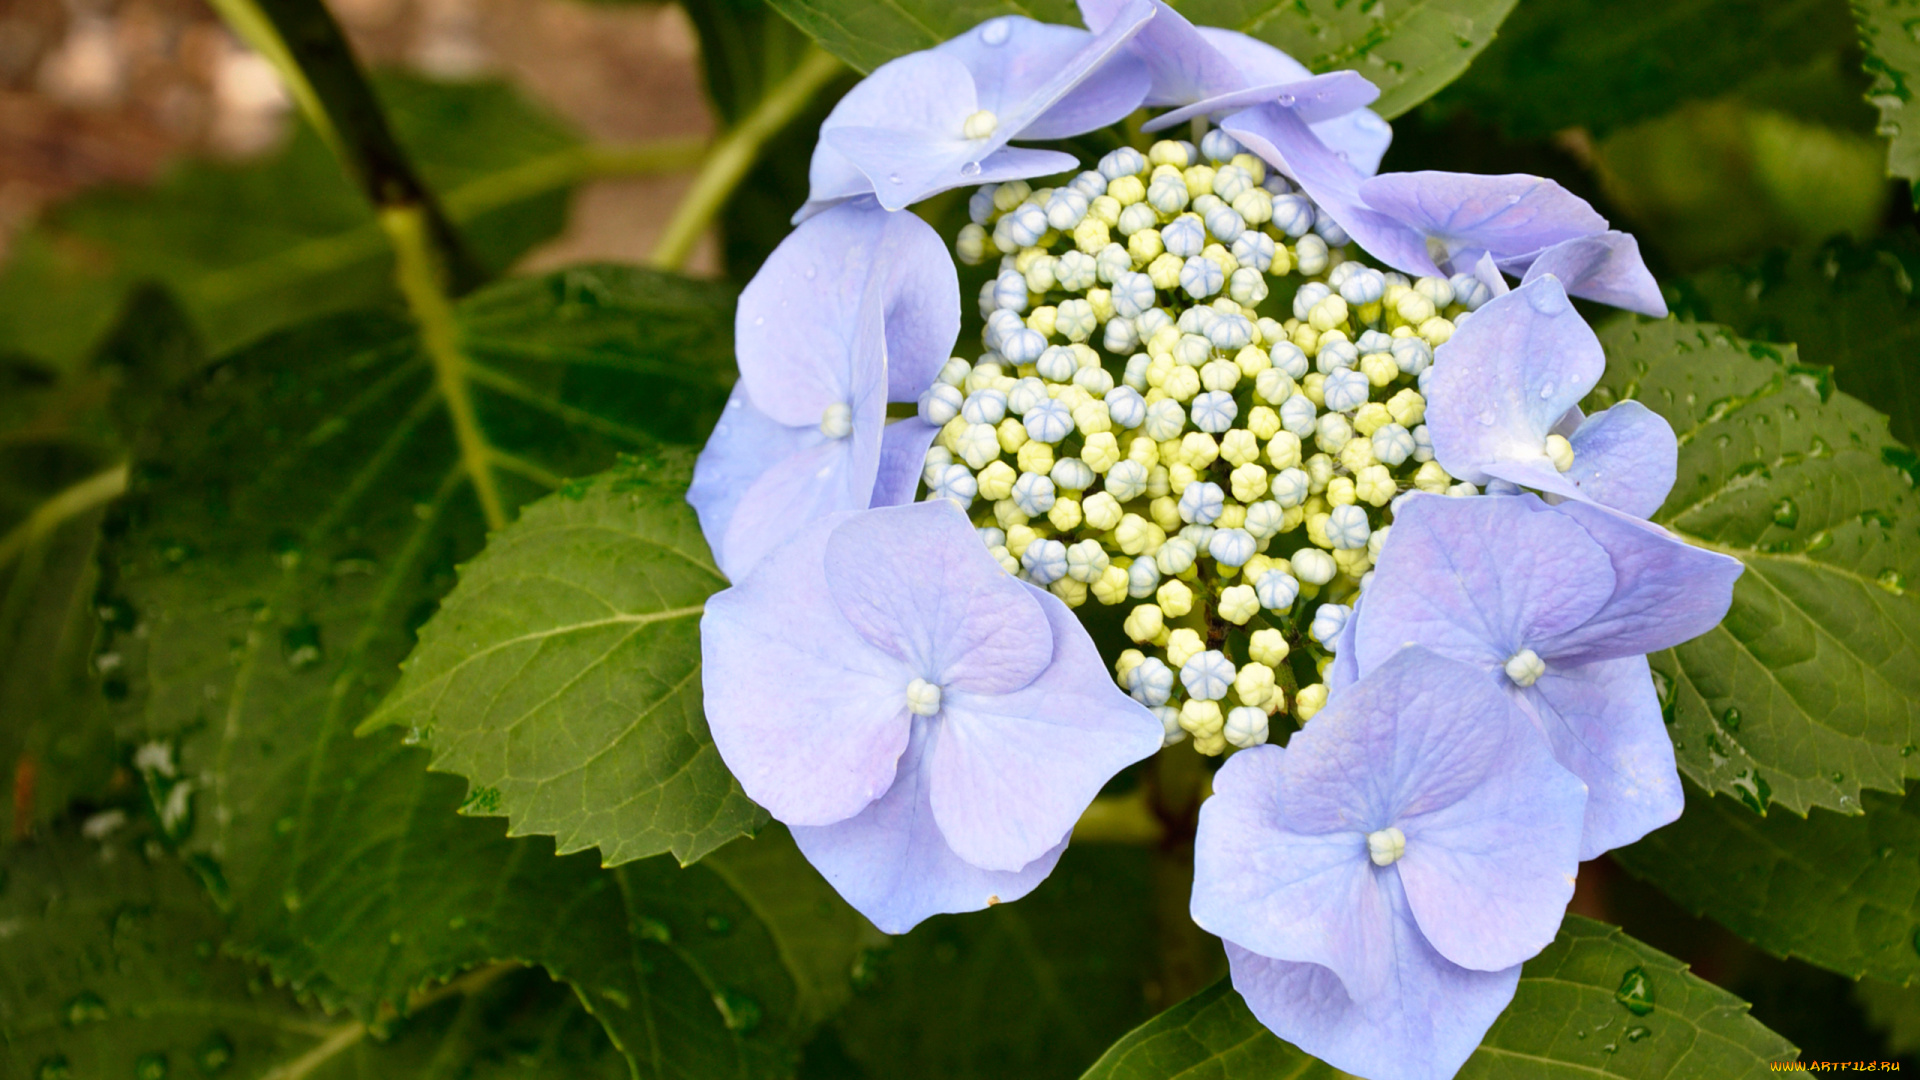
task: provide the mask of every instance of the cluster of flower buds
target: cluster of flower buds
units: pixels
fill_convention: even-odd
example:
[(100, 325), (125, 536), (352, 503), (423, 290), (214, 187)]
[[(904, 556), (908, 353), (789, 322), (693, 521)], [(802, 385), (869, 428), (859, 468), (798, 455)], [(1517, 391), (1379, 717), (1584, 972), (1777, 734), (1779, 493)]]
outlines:
[(920, 418), (941, 429), (922, 466), (923, 497), (949, 499), (968, 510), (990, 552), (1009, 570), (1077, 607), (1090, 602), (1120, 608), (1131, 641), (1113, 668), (1119, 684), (1161, 718), (1168, 744), (1187, 739), (1204, 755), (1265, 742), (1277, 713), (1304, 723), (1327, 699), (1319, 674), (1390, 529), (1392, 503), (1407, 490), (1477, 494), (1434, 462), (1421, 379), (1458, 320), (1491, 297), (1487, 286), (1472, 275), (1411, 279), (1346, 259), (1347, 235), (1321, 208), (1217, 128), (1200, 140), (1118, 149), (1056, 188), (1016, 181), (978, 188), (955, 247), (961, 262), (977, 265), (998, 254), (998, 271), (979, 291), (985, 350), (974, 362), (954, 357), (918, 402)]
[[(730, 588), (710, 599), (702, 623), (705, 716), (726, 765), (843, 896), (885, 931), (1022, 897), (1050, 873), (1082, 812), (1116, 772), (1178, 741), (1223, 758), (1198, 819), (1192, 915), (1225, 942), (1235, 985), (1262, 1023), (1314, 1056), (1371, 1080), (1451, 1076), (1512, 997), (1521, 964), (1553, 939), (1580, 864), (1677, 817), (1682, 791), (1645, 658), (1718, 623), (1741, 565), (1647, 523), (1672, 487), (1678, 448), (1666, 421), (1632, 400), (1583, 414), (1606, 358), (1570, 296), (1663, 316), (1665, 306), (1631, 239), (1550, 180), (1430, 172), (1374, 174), (1391, 132), (1366, 107), (1378, 91), (1352, 71), (1315, 76), (1270, 45), (1191, 23), (1159, 0), (1080, 0), (1086, 30), (1005, 17), (874, 70), (823, 123), (800, 222), (743, 292), (735, 327), (740, 378), (687, 494)], [(1189, 124), (1194, 137), (1115, 149), (1089, 168), (1068, 153), (1010, 145), (1109, 128), (1143, 105), (1167, 109), (1140, 130)], [(971, 189), (971, 221), (949, 243), (904, 207), (950, 189)], [(955, 261), (982, 267), (980, 352), (957, 358), (962, 298)], [(1087, 624), (1114, 627), (1116, 645), (1102, 655)]]

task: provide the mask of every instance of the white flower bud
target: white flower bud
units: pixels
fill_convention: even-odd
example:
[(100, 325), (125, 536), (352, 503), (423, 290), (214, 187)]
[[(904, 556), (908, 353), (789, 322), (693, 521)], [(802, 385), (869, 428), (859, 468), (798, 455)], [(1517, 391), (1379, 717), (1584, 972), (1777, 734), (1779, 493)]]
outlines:
[(1354, 436), (1352, 425), (1344, 415), (1330, 412), (1321, 415), (1316, 419), (1314, 436), (1316, 445), (1322, 450), (1330, 454), (1338, 454)]
[(1127, 596), (1134, 599), (1143, 599), (1154, 594), (1157, 590), (1161, 580), (1157, 564), (1150, 558), (1141, 558), (1133, 561), (1127, 569)]
[(1299, 593), (1299, 582), (1290, 574), (1278, 568), (1269, 570), (1259, 578), (1254, 587), (1256, 596), (1262, 607), (1270, 611), (1283, 612), (1290, 610)]
[(936, 379), (937, 382), (958, 388), (962, 386), (972, 369), (972, 363), (958, 357), (952, 357), (945, 363)]
[(1151, 472), (1145, 464), (1133, 459), (1125, 459), (1116, 464), (1106, 473), (1105, 488), (1120, 502), (1128, 502), (1146, 493)]
[(1269, 734), (1268, 716), (1263, 709), (1249, 706), (1239, 706), (1228, 712), (1222, 734), (1228, 743), (1242, 749), (1263, 744), (1267, 741)]
[(1291, 467), (1281, 470), (1272, 477), (1269, 484), (1269, 493), (1273, 502), (1283, 509), (1302, 506), (1311, 493), (1311, 477), (1299, 467)]
[(1327, 409), (1334, 412), (1341, 412), (1356, 409), (1367, 402), (1370, 385), (1368, 378), (1360, 372), (1349, 369), (1340, 369), (1329, 372), (1322, 389), (1323, 398)]
[(971, 424), (998, 424), (1006, 415), (1006, 395), (999, 390), (989, 389), (980, 389), (967, 396), (959, 414)]
[(916, 678), (906, 687), (906, 702), (909, 712), (921, 716), (932, 716), (938, 713), (941, 707), (941, 688), (923, 679)]
[(1186, 260), (1179, 270), (1178, 281), (1182, 289), (1195, 299), (1203, 299), (1220, 292), (1225, 283), (1225, 275), (1220, 265), (1213, 260), (1202, 256), (1195, 256)]
[(1066, 549), (1066, 574), (1073, 579), (1090, 585), (1101, 577), (1110, 565), (1110, 558), (1098, 541), (1089, 539), (1077, 542)]
[(1183, 259), (1198, 255), (1204, 250), (1207, 241), (1206, 226), (1196, 214), (1181, 214), (1160, 229), (1161, 242), (1165, 251)]
[(1344, 628), (1352, 613), (1352, 608), (1339, 604), (1322, 604), (1315, 612), (1308, 633), (1323, 645), (1331, 649), (1335, 640)]
[(969, 424), (960, 435), (954, 451), (969, 467), (978, 470), (982, 469), (999, 457), (1001, 450), (997, 433), (991, 424)]
[(1180, 536), (1166, 540), (1154, 555), (1154, 560), (1163, 577), (1171, 577), (1184, 572), (1192, 566), (1197, 556), (1197, 548), (1193, 542)]
[(1066, 438), (1074, 429), (1073, 417), (1067, 406), (1058, 400), (1049, 399), (1038, 403), (1028, 410), (1022, 419), (1029, 438), (1040, 443), (1055, 444)]
[(1156, 296), (1155, 284), (1147, 274), (1129, 272), (1114, 280), (1111, 291), (1111, 301), (1117, 314), (1130, 317), (1138, 316), (1154, 307)]
[(1294, 577), (1305, 584), (1323, 585), (1332, 580), (1337, 571), (1336, 564), (1328, 553), (1317, 548), (1302, 548), (1293, 554), (1290, 559)]
[[(1044, 211), (1048, 223), (1053, 229), (1064, 232), (1072, 230), (1087, 215), (1090, 198), (1080, 190), (1071, 187), (1056, 190), (1047, 201)], [(1100, 194), (1104, 194), (1105, 184), (1102, 185)]]
[(1058, 383), (1068, 382), (1078, 369), (1078, 359), (1071, 349), (1065, 346), (1054, 345), (1043, 351), (1035, 362), (1037, 372), (1043, 379)]
[(950, 500), (964, 510), (970, 508), (977, 493), (977, 482), (974, 474), (963, 465), (956, 463), (946, 466), (935, 485), (930, 485), (933, 496)]
[(1300, 194), (1281, 194), (1272, 199), (1272, 223), (1288, 236), (1294, 238), (1301, 238), (1311, 231), (1315, 214), (1311, 200)]
[(1314, 230), (1324, 241), (1327, 245), (1335, 247), (1350, 243), (1351, 239), (1342, 226), (1323, 207), (1316, 207)]
[(1328, 261), (1328, 242), (1319, 235), (1310, 234), (1299, 238), (1294, 249), (1294, 256), (1297, 269), (1304, 276), (1315, 276), (1325, 271)]
[(1059, 540), (1042, 539), (1029, 543), (1021, 557), (1021, 564), (1029, 579), (1036, 584), (1048, 585), (1064, 576), (1067, 569), (1066, 547)]
[(1123, 630), (1134, 642), (1145, 643), (1152, 642), (1165, 632), (1163, 611), (1155, 604), (1144, 604), (1133, 609), (1128, 615), (1123, 624)]
[(1219, 650), (1206, 650), (1185, 660), (1180, 669), (1180, 680), (1192, 699), (1204, 701), (1217, 701), (1225, 697), (1237, 673), (1230, 660)]
[(1557, 470), (1563, 473), (1569, 471), (1574, 463), (1574, 452), (1569, 440), (1558, 434), (1550, 434), (1545, 441), (1544, 453)]
[(1492, 291), (1487, 285), (1472, 274), (1455, 274), (1447, 280), (1454, 293), (1455, 301), (1470, 311), (1476, 311), (1492, 298)]
[(1073, 342), (1084, 342), (1090, 337), (1099, 324), (1091, 302), (1076, 298), (1063, 301), (1056, 310), (1055, 331)]
[(1163, 215), (1174, 215), (1185, 209), (1190, 199), (1190, 194), (1183, 179), (1168, 175), (1162, 175), (1155, 178), (1147, 187), (1146, 202), (1154, 210)]
[(1054, 263), (1053, 272), (1058, 287), (1069, 292), (1083, 292), (1093, 287), (1098, 279), (1098, 266), (1096, 258), (1076, 250), (1063, 253)]
[(1545, 672), (1545, 664), (1532, 649), (1522, 648), (1504, 663), (1504, 671), (1514, 684), (1523, 688), (1532, 686)]
[(1191, 415), (1194, 426), (1204, 432), (1218, 434), (1229, 430), (1237, 414), (1238, 408), (1231, 394), (1221, 391), (1210, 391), (1197, 395), (1191, 402)]
[(1045, 213), (1040, 207), (1024, 203), (1010, 212), (1001, 221), (1006, 224), (1009, 236), (1019, 248), (1033, 247), (1048, 230), (1048, 221)]
[(1116, 283), (1121, 276), (1132, 272), (1132, 258), (1125, 246), (1116, 243), (1108, 243), (1094, 258), (1099, 281), (1110, 285)]
[(1145, 171), (1147, 167), (1146, 157), (1135, 149), (1128, 146), (1108, 153), (1099, 161), (1098, 170), (1103, 177), (1110, 181), (1118, 179), (1123, 176), (1136, 176)]
[(1375, 458), (1388, 466), (1398, 466), (1412, 456), (1415, 450), (1415, 441), (1410, 431), (1398, 423), (1390, 423), (1374, 431), (1371, 441)]
[(1364, 510), (1357, 505), (1340, 505), (1332, 508), (1326, 528), (1328, 538), (1334, 548), (1340, 550), (1353, 550), (1365, 548), (1371, 530), (1370, 524)]
[(1058, 460), (1050, 471), (1049, 478), (1058, 489), (1070, 491), (1082, 491), (1091, 486), (1096, 478), (1095, 471), (1080, 458), (1067, 457)]
[[(1242, 146), (1226, 132), (1218, 128), (1208, 131), (1202, 139), (1199, 147), (1201, 152), (1208, 160), (1218, 163), (1231, 161), (1234, 156), (1242, 152)], [(1216, 178), (1216, 189), (1219, 184)], [(1239, 170), (1243, 175), (1245, 170)]]
[(1411, 433), (1415, 446), (1413, 459), (1425, 463), (1433, 463), (1434, 455), (1430, 432), (1425, 424), (1418, 424)]
[(957, 387), (939, 381), (920, 395), (917, 410), (922, 421), (941, 427), (962, 413), (963, 395)]
[(1232, 206), (1223, 204), (1209, 209), (1205, 216), (1206, 231), (1223, 243), (1230, 244), (1241, 237), (1247, 230), (1246, 222)]
[(998, 211), (995, 198), (997, 185), (988, 184), (979, 188), (969, 197), (968, 207), (971, 222), (978, 225), (986, 225)]
[(1390, 866), (1404, 856), (1406, 845), (1406, 838), (1403, 832), (1397, 828), (1390, 826), (1384, 829), (1369, 833), (1366, 839), (1371, 862), (1378, 867)]
[(1018, 477), (1011, 493), (1011, 497), (1020, 510), (1030, 517), (1036, 517), (1046, 514), (1053, 506), (1057, 496), (1055, 486), (1049, 477), (1026, 471)]
[(1002, 341), (1001, 350), (1007, 359), (1015, 364), (1034, 363), (1047, 347), (1046, 338), (1038, 332), (1028, 327), (1023, 326), (1008, 333)]
[(1315, 435), (1317, 431), (1316, 423), (1318, 411), (1312, 400), (1302, 393), (1296, 393), (1280, 404), (1279, 415), (1284, 429), (1299, 438), (1304, 439)]
[[(1262, 232), (1249, 230), (1232, 242), (1231, 253), (1241, 266), (1235, 273), (1235, 281), (1243, 272), (1252, 271), (1256, 276), (1266, 274), (1272, 267), (1275, 255), (1275, 245), (1272, 239)], [(1234, 299), (1243, 304), (1250, 304), (1235, 291)]]
[(1246, 508), (1246, 515), (1243, 527), (1259, 541), (1265, 541), (1280, 532), (1284, 519), (1284, 509), (1275, 501), (1269, 499), (1253, 503)]
[(1256, 553), (1257, 542), (1251, 533), (1243, 528), (1217, 529), (1208, 540), (1208, 552), (1215, 561), (1224, 566), (1242, 566)]
[(1218, 519), (1224, 506), (1224, 493), (1218, 484), (1210, 482), (1189, 483), (1179, 498), (1178, 511), (1181, 520), (1193, 524), (1209, 525)]

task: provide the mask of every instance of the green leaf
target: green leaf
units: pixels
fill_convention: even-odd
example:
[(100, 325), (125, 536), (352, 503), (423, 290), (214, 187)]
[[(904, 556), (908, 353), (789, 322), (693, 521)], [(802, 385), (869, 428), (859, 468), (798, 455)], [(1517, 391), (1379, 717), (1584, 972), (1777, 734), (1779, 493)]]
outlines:
[(1895, 986), (1865, 978), (1855, 987), (1854, 998), (1862, 1007), (1871, 1025), (1886, 1032), (1888, 1050), (1897, 1054), (1910, 1055), (1920, 1051), (1920, 987)]
[(1915, 276), (1920, 274), (1920, 239), (1907, 231), (1898, 231), (1866, 243), (1839, 236), (1819, 245), (1797, 250), (1776, 250), (1754, 263), (1695, 274), (1672, 285), (1672, 305), (1681, 318), (1720, 323), (1743, 336), (1778, 343), (1798, 342), (1809, 362), (1831, 366), (1838, 387), (1889, 415), (1891, 436), (1909, 447), (1920, 446), (1920, 368), (1911, 360), (1920, 348), (1920, 309), (1913, 296)]
[(1867, 99), (1880, 111), (1879, 133), (1888, 138), (1887, 175), (1911, 181), (1920, 176), (1920, 128), (1908, 119), (1904, 109), (1911, 103), (1914, 89), (1911, 83), (1920, 69), (1920, 4), (1912, 0), (1852, 0), (1851, 6), (1865, 53), (1863, 66), (1874, 82)]
[(265, 983), (258, 971), (220, 953), (225, 927), (192, 876), (175, 861), (150, 858), (117, 835), (101, 846), (64, 831), (44, 845), (16, 850), (7, 860), (8, 890), (0, 902), (0, 1072), (19, 1078), (125, 1077), (306, 1075), (318, 1080), (421, 1076), (596, 1078), (626, 1077), (628, 1067), (572, 993), (532, 971), (432, 991), (415, 1001), (411, 1016), (384, 1019), (376, 1031), (352, 1018), (334, 1018)]
[(1382, 95), (1372, 108), (1390, 120), (1422, 102), (1459, 77), (1492, 40), (1515, 5), (1515, 0), (1431, 0), (1413, 4), (1351, 3), (1347, 0), (1188, 0), (1179, 10), (1195, 24), (1236, 30), (1266, 41), (1304, 63), (1316, 73), (1344, 69), (1355, 70), (1379, 86)]
[[(1612, 1074), (1646, 1080), (1750, 1077), (1766, 1072), (1768, 1062), (1793, 1060), (1793, 1046), (1748, 1016), (1745, 1002), (1688, 973), (1685, 965), (1607, 925), (1568, 914), (1553, 944), (1524, 965), (1514, 999), (1458, 1075), (1466, 1080), (1547, 1080)], [(1158, 1080), (1175, 1077), (1258, 1080), (1277, 1075), (1312, 1077), (1341, 1075), (1269, 1034), (1225, 980), (1135, 1030), (1109, 1050), (1082, 1080)]]
[(1687, 808), (1681, 819), (1612, 855), (1626, 869), (1658, 886), (1690, 912), (1707, 915), (1774, 955), (1797, 957), (1856, 979), (1868, 975), (1902, 985), (1920, 977), (1920, 786), (1905, 797), (1868, 792), (1862, 796), (1864, 814), (1847, 816), (1816, 810), (1804, 818), (1782, 813), (1759, 818), (1745, 807), (1690, 787)]
[(1653, 519), (1695, 544), (1736, 557), (1745, 564), (1728, 617), (1711, 633), (1651, 658), (1683, 773), (1708, 791), (1734, 795), (1760, 813), (1773, 801), (1800, 815), (1815, 806), (1856, 813), (1862, 788), (1901, 792), (1904, 778), (1920, 776), (1920, 758), (1912, 755), (1920, 716), (1920, 590), (1920, 505), (1906, 476), (1882, 459), (1894, 445), (1884, 417), (1833, 387), (1827, 369), (1802, 366), (1793, 347), (1742, 342), (1716, 326), (1620, 319), (1601, 329), (1609, 361), (1595, 404), (1633, 397), (1667, 418), (1680, 438), (1677, 483)]
[(1764, 89), (1813, 59), (1851, 50), (1854, 32), (1839, 4), (1823, 0), (1714, 0), (1681, 6), (1650, 0), (1559, 0), (1525, 3), (1500, 28), (1498, 40), (1477, 58), (1470, 72), (1450, 88), (1441, 100), (1493, 121), (1515, 136), (1541, 137), (1575, 126), (1597, 135), (1665, 113), (1691, 98), (1715, 98), (1754, 86)]
[(554, 835), (563, 853), (597, 846), (608, 866), (670, 850), (683, 862), (692, 862), (765, 820), (721, 762), (701, 710), (700, 620), (707, 597), (727, 584), (708, 551), (684, 494), (687, 476), (623, 466), (531, 505), (468, 566), (404, 665), (401, 682), (362, 729), (401, 724), (433, 749), (433, 768), (466, 776), (473, 789), (468, 812), (505, 815), (516, 833)]
[[(233, 914), (236, 948), (271, 965), (276, 977), (367, 1017), (433, 979), (503, 957), (541, 964), (574, 984), (643, 1076), (778, 1075), (830, 996), (819, 974), (836, 948), (845, 971), (863, 926), (778, 834), (754, 845), (787, 846), (771, 870), (729, 878), (724, 859), (681, 871), (671, 859), (643, 860), (606, 872), (592, 856), (555, 857), (547, 839), (507, 840), (501, 822), (459, 816), (464, 783), (426, 770), (426, 754), (383, 733), (361, 740), (350, 734), (392, 687), (414, 636), (455, 582), (455, 566), (480, 552), (485, 530), (435, 372), (406, 325), (375, 314), (308, 323), (228, 357), (165, 402), (136, 458), (135, 482), (109, 527), (104, 595), (126, 617), (104, 635), (129, 680), (120, 723), (125, 739), (171, 744), (190, 794), (167, 839), (192, 854)], [(731, 356), (729, 290), (636, 269), (583, 268), (487, 289), (456, 305), (463, 381), (489, 464), (510, 507), (614, 462), (616, 450), (651, 445), (647, 425), (704, 431), (723, 402)], [(622, 466), (628, 483), (685, 472), (684, 453), (655, 453)]]
[[(1374, 108), (1389, 119), (1415, 106), (1458, 76), (1491, 39), (1516, 0), (1440, 0), (1397, 6), (1330, 0), (1187, 0), (1179, 10), (1195, 24), (1242, 31), (1282, 49), (1315, 71), (1354, 69), (1380, 86), (1383, 95)], [(999, 14), (1021, 14), (1046, 22), (1082, 25), (1073, 5), (1055, 0), (969, 0), (963, 4), (918, 0), (884, 3), (872, 0), (770, 0), (773, 6), (831, 52), (863, 72), (903, 54), (929, 48)]]
[(846, 1054), (874, 1079), (983, 1080), (1073, 1077), (1115, 1038), (1149, 1015), (1149, 984), (1159, 975), (1148, 852), (1138, 848), (1082, 844), (1070, 847), (1049, 879), (1021, 901), (966, 915), (937, 916), (862, 958), (859, 994), (836, 1024)]
[[(216, 355), (282, 326), (318, 315), (395, 301), (389, 246), (367, 205), (311, 130), (300, 128), (284, 151), (246, 166), (197, 163), (180, 167), (149, 191), (93, 191), (64, 205), (19, 239), (0, 278), (0, 351), (27, 352), (63, 369), (73, 367), (111, 323), (126, 291), (142, 279), (163, 282), (178, 295)], [(447, 85), (391, 75), (378, 83), (398, 138), (412, 152), (426, 179), (441, 191), (475, 254), (491, 269), (503, 269), (531, 246), (557, 233), (564, 223), (567, 192), (541, 169), (574, 154), (575, 137), (502, 83)]]

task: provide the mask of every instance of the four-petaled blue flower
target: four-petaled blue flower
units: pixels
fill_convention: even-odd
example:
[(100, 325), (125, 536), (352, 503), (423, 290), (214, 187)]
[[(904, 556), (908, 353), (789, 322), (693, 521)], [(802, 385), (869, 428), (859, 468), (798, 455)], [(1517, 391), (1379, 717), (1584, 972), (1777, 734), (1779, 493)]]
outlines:
[(736, 358), (741, 376), (700, 458), (688, 494), (720, 569), (736, 579), (796, 525), (831, 513), (911, 501), (928, 448), (939, 428), (920, 419), (885, 424), (887, 402), (917, 402), (948, 358), (959, 331), (958, 276), (937, 233), (913, 215), (887, 213), (869, 204), (839, 207), (806, 222), (779, 245), (741, 295), (736, 316)]
[(1437, 1080), (1454, 1074), (1513, 995), (1521, 963), (1552, 940), (1573, 890), (1584, 790), (1578, 779), (1556, 764), (1528, 721), (1498, 688), (1461, 663), (1410, 646), (1340, 693), (1282, 748), (1262, 745), (1234, 754), (1214, 777), (1214, 794), (1200, 809), (1191, 913), (1196, 922), (1225, 940), (1234, 984), (1259, 1019), (1286, 1040), (1338, 1068), (1377, 1080)]
[[(1685, 543), (1655, 526), (1580, 501), (1549, 507), (1531, 495), (1461, 499), (1415, 494), (1402, 504), (1340, 656), (1362, 680), (1409, 641), (1478, 668), (1487, 684), (1503, 687), (1533, 718), (1562, 764), (1585, 781), (1590, 791), (1580, 857), (1584, 860), (1635, 840), (1678, 817), (1684, 803), (1672, 747), (1644, 654), (1671, 647), (1708, 631), (1726, 615), (1741, 562)], [(1340, 665), (1328, 673), (1339, 701)]]
[(1582, 417), (1576, 404), (1594, 388), (1606, 364), (1598, 338), (1571, 305), (1557, 278), (1540, 277), (1486, 305), (1438, 350), (1429, 386), (1426, 419), (1436, 460), (1454, 476), (1479, 485), (1495, 478), (1559, 496), (1596, 502), (1644, 518), (1658, 509), (1673, 485), (1677, 463), (1677, 439), (1665, 420), (1637, 401), (1626, 400), (1590, 417)]
[(1114, 773), (1160, 748), (1163, 725), (1112, 683), (1090, 637), (1060, 599), (1008, 576), (985, 549), (964, 515), (945, 500), (823, 517), (802, 526), (730, 588), (710, 598), (701, 626), (705, 712), (716, 746), (748, 796), (790, 827), (801, 850), (846, 899), (885, 932), (901, 933), (934, 913), (976, 910), (1023, 896), (1051, 872), (1079, 815)]

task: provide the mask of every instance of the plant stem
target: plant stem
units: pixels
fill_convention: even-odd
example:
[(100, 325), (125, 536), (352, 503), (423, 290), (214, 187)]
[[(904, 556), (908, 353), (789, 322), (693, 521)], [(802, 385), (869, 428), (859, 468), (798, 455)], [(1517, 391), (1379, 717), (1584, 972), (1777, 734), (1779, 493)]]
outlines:
[(648, 262), (657, 269), (676, 270), (683, 266), (697, 241), (753, 165), (765, 143), (791, 122), (821, 88), (843, 69), (840, 61), (816, 47), (810, 47), (801, 63), (759, 103), (757, 107), (714, 146), (687, 194), (683, 197)]
[(1149, 776), (1148, 796), (1155, 813), (1165, 826), (1164, 840), (1154, 849), (1150, 871), (1160, 970), (1154, 986), (1154, 1008), (1164, 1008), (1185, 999), (1219, 977), (1223, 955), (1216, 941), (1193, 922), (1189, 910), (1193, 879), (1194, 833), (1200, 805), (1211, 783), (1202, 757), (1185, 744), (1164, 748), (1155, 758)]
[(489, 529), (498, 531), (508, 523), (492, 469), (491, 451), (478, 424), (468, 380), (468, 362), (461, 348), (457, 322), (445, 284), (445, 272), (429, 236), (430, 223), (420, 206), (396, 206), (381, 209), (379, 218), (396, 252), (396, 281), (419, 331), (422, 347), (433, 364), (440, 393), (453, 423), (464, 469), (474, 488)]
[(28, 518), (0, 538), (0, 568), (4, 567), (36, 540), (48, 534), (68, 519), (109, 502), (125, 492), (128, 480), (128, 466), (122, 463), (80, 481), (49, 498), (34, 509)]

